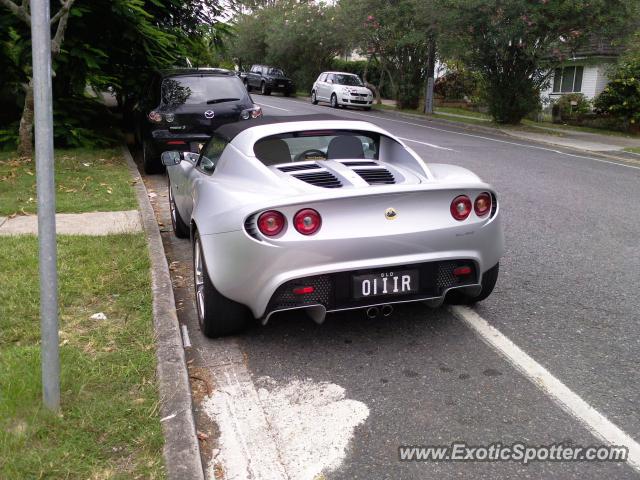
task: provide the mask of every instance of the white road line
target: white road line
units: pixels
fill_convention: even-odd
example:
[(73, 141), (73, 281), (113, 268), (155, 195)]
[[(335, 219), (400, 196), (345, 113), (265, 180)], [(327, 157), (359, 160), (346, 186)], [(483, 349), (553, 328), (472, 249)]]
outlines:
[(269, 105), (261, 103), (258, 103), (256, 104), (262, 107), (267, 107), (288, 112), (292, 111), (284, 108), (278, 107), (271, 105)]
[(640, 170), (640, 167), (617, 162), (600, 159), (592, 157), (568, 153), (556, 149), (502, 140), (484, 136), (454, 131), (413, 122), (389, 118), (353, 111), (349, 111), (350, 114), (363, 116), (389, 122), (400, 123), (452, 134), (471, 137), (520, 147), (541, 150), (572, 157), (590, 160), (596, 162), (610, 164), (638, 170)]
[(455, 306), (450, 308), (452, 313), (474, 331), (489, 345), (501, 354), (518, 370), (537, 386), (554, 400), (566, 411), (587, 427), (598, 438), (612, 445), (623, 446), (628, 449), (627, 463), (640, 473), (640, 445), (630, 436), (615, 425), (570, 389), (494, 327), (468, 307)]
[(182, 323), (181, 328), (182, 334), (183, 348), (190, 348), (192, 345), (190, 341), (190, 339), (187, 326), (183, 324)]
[(450, 148), (444, 147), (429, 143), (401, 137), (396, 137), (401, 140), (416, 143), (430, 147), (437, 149), (456, 152), (454, 150)]

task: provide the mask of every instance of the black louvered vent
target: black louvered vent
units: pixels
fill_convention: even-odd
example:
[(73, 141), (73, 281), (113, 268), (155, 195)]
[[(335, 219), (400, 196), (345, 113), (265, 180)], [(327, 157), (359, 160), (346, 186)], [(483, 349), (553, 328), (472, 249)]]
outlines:
[(314, 164), (305, 164), (288, 166), (282, 167), (278, 167), (279, 170), (283, 172), (288, 172), (305, 170), (321, 168), (318, 164), (312, 163)]
[(249, 235), (255, 239), (260, 240), (260, 238), (258, 234), (258, 229), (255, 220), (256, 215), (251, 215), (253, 216), (248, 217), (245, 222), (244, 225), (246, 231)]
[(395, 184), (395, 178), (391, 172), (384, 168), (371, 168), (369, 169), (354, 169), (355, 172), (368, 183), (371, 185), (376, 184)]
[(293, 177), (308, 183), (319, 187), (330, 188), (338, 188), (342, 187), (342, 185), (338, 178), (332, 174), (326, 171), (320, 171), (311, 173), (293, 174)]
[(340, 162), (344, 165), (349, 167), (366, 166), (377, 166), (379, 165), (375, 162), (371, 161), (347, 161), (343, 162)]

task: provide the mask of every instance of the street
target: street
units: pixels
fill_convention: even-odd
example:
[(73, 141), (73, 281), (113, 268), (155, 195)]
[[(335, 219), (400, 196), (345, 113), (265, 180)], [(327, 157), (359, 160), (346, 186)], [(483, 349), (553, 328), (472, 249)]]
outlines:
[[(399, 137), (428, 163), (448, 163), (469, 168), (496, 188), (503, 215), (507, 248), (494, 294), (470, 310), (430, 309), (420, 303), (398, 306), (392, 316), (368, 319), (361, 310), (330, 315), (321, 326), (300, 314), (282, 315), (237, 337), (209, 341), (199, 331), (192, 298), (191, 245), (171, 233), (164, 175), (147, 176), (147, 188), (159, 194), (153, 200), (172, 272), (180, 322), (187, 327), (192, 347), (187, 348), (199, 430), (210, 438), (202, 446), (209, 478), (230, 478), (244, 460), (228, 456), (233, 432), (247, 441), (234, 451), (257, 452), (251, 462), (273, 462), (268, 453), (271, 446), (290, 479), (305, 478), (298, 463), (316, 461), (319, 478), (333, 479), (560, 478), (565, 479), (638, 478), (638, 471), (628, 464), (611, 462), (443, 462), (399, 461), (399, 446), (432, 446), (463, 442), (468, 445), (513, 444), (519, 442), (533, 446), (563, 443), (584, 446), (607, 444), (602, 438), (613, 431), (609, 426), (594, 428), (592, 411), (582, 416), (563, 401), (562, 393), (533, 377), (505, 351), (496, 351), (460, 315), (475, 318), (474, 312), (545, 369), (581, 401), (586, 402), (629, 438), (628, 448), (638, 448), (640, 437), (640, 373), (638, 369), (640, 305), (640, 257), (637, 240), (640, 236), (640, 168), (571, 151), (392, 114), (339, 109), (283, 97), (253, 95), (267, 116), (325, 113), (375, 123)], [(230, 401), (238, 414), (230, 419), (225, 413)], [(260, 440), (259, 422), (265, 423), (267, 440)], [(217, 397), (216, 391), (226, 392), (226, 401)], [(285, 478), (272, 469), (270, 478)]]

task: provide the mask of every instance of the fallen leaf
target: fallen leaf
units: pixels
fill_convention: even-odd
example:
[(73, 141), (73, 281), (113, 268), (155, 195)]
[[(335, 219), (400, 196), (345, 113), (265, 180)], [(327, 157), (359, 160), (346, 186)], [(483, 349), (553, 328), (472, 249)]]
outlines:
[(197, 436), (199, 440), (203, 440), (203, 441), (208, 439), (209, 437), (210, 436), (205, 433), (200, 431), (197, 431)]
[(90, 319), (95, 320), (107, 320), (107, 316), (102, 312), (98, 312), (90, 316)]

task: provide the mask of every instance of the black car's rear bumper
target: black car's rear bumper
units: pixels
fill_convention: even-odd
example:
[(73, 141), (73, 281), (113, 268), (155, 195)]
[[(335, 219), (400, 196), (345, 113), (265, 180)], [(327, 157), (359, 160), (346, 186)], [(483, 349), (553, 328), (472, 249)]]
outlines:
[(206, 143), (212, 135), (204, 133), (172, 132), (168, 130), (155, 130), (151, 132), (151, 140), (153, 144), (153, 148), (158, 152), (170, 150), (193, 150), (194, 146)]

